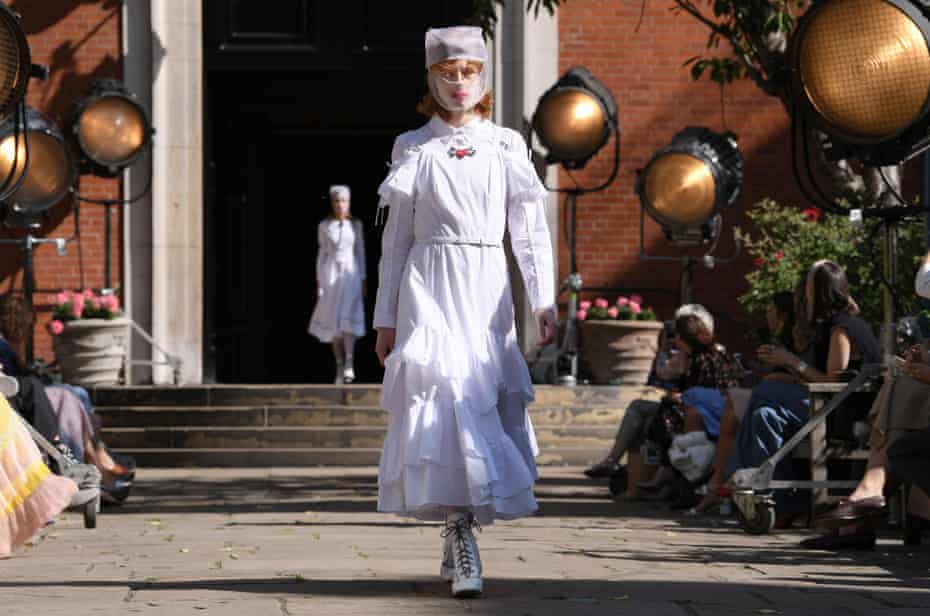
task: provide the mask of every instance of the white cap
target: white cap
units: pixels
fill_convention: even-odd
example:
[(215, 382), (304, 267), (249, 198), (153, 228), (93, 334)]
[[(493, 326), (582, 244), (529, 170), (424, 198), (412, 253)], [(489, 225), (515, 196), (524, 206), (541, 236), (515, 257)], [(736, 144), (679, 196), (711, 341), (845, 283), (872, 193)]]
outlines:
[(488, 65), (489, 55), (484, 40), (481, 28), (469, 26), (456, 26), (454, 27), (440, 28), (427, 30), (425, 37), (425, 56), (427, 69), (436, 64), (449, 60), (456, 60), (460, 59), (478, 61)]
[(349, 187), (345, 185), (333, 185), (329, 187), (329, 196), (331, 199), (336, 197), (343, 196), (347, 199), (351, 199), (351, 192)]
[(690, 316), (695, 317), (703, 323), (712, 336), (714, 332), (714, 319), (708, 310), (703, 306), (699, 304), (684, 304), (677, 309), (674, 315), (675, 319)]

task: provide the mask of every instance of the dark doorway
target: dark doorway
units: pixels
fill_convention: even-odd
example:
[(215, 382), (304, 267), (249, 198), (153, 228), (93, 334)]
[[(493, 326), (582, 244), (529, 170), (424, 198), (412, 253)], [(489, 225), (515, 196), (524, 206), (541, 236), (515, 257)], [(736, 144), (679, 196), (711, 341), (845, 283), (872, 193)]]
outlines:
[[(204, 2), (205, 44), (205, 339), (205, 380), (232, 383), (332, 382), (334, 371), (330, 349), (306, 333), (315, 298), (316, 225), (328, 214), (327, 186), (338, 182), (352, 186), (352, 214), (364, 224), (368, 274), (366, 312), (369, 327), (377, 283), (380, 229), (374, 227), (378, 185), (384, 177), (394, 135), (423, 123), (413, 109), (423, 90), (422, 42), (425, 28), (461, 23), (470, 11), (470, 2), (460, 0), (387, 3), (379, 0), (313, 1), (208, 0)], [(375, 336), (371, 331), (356, 346), (356, 373), (360, 382), (378, 382), (383, 374), (373, 352)]]

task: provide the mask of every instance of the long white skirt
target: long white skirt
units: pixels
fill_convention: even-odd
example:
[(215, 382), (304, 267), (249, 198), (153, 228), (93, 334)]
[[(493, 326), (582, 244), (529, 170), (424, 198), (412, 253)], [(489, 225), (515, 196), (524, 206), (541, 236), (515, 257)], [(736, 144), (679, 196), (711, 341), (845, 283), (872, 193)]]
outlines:
[(503, 249), (474, 246), (415, 244), (410, 254), (399, 293), (396, 347), (387, 359), (380, 404), (391, 414), (379, 470), (379, 510), (430, 520), (442, 520), (448, 511), (470, 509), (481, 524), (527, 516), (538, 509), (532, 488), (537, 476), (535, 461), (538, 449), (526, 406), (535, 396), (527, 368), (517, 343), (507, 265)]
[(308, 327), (308, 332), (326, 344), (346, 332), (360, 338), (365, 335), (365, 322), (361, 275), (352, 264), (346, 265), (340, 264), (332, 257), (322, 264), (323, 275), (320, 284), (320, 293)]

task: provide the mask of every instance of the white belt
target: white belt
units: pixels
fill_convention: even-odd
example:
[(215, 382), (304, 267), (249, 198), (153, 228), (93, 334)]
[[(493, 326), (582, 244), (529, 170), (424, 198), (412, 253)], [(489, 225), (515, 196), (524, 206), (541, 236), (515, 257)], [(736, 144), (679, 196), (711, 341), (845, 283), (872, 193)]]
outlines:
[(445, 237), (434, 237), (436, 238), (417, 239), (414, 243), (425, 245), (463, 245), (483, 247), (490, 247), (497, 248), (501, 247), (501, 243), (480, 239)]

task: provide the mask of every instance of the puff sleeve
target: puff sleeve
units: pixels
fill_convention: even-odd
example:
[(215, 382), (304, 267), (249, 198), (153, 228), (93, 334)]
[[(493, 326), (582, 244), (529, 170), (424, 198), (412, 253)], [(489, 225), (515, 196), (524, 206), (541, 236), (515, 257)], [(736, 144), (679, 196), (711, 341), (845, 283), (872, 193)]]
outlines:
[(525, 286), (533, 312), (545, 309), (554, 309), (555, 299), (552, 247), (545, 211), (545, 199), (548, 193), (538, 177), (529, 157), (527, 147), (521, 136), (513, 131), (508, 131), (509, 135), (504, 155), (507, 181), (507, 218), (512, 250), (524, 280)]
[(409, 253), (414, 241), (413, 209), (414, 201), (414, 183), (419, 155), (418, 150), (405, 147), (402, 137), (397, 137), (393, 148), (391, 168), (387, 177), (378, 189), (381, 200), (379, 208), (390, 207), (382, 238), (382, 252), (379, 264), (379, 284), (376, 300), (373, 327), (378, 328), (396, 328), (398, 295), (402, 277)]

